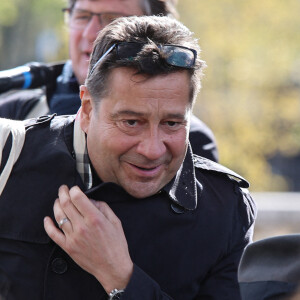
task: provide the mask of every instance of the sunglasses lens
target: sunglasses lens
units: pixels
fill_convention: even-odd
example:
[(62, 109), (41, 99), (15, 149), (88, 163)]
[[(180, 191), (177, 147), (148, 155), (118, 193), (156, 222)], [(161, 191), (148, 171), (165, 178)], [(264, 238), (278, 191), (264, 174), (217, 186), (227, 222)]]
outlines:
[(140, 43), (128, 42), (122, 42), (124, 43), (117, 44), (117, 52), (118, 56), (120, 59), (124, 59), (133, 60), (141, 50), (143, 48), (144, 44)]
[(183, 48), (177, 46), (167, 45), (163, 45), (162, 48), (166, 56), (166, 61), (171, 65), (180, 67), (191, 68), (194, 66), (195, 60), (195, 56), (194, 52), (189, 49)]

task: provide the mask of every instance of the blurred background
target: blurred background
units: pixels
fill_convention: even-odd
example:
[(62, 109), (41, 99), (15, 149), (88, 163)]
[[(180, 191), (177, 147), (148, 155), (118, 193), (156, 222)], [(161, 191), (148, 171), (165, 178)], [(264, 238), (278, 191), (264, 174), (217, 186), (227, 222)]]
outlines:
[[(298, 232), (298, 207), (300, 203), (300, 48), (300, 0), (266, 0), (262, 1), (252, 0), (212, 0), (208, 1), (190, 0), (178, 0), (178, 9), (181, 21), (194, 32), (202, 49), (202, 57), (207, 63), (201, 91), (193, 113), (199, 117), (214, 131), (219, 149), (220, 162), (240, 174), (251, 182), (251, 191), (256, 199), (262, 216), (268, 219), (273, 231), (265, 234), (272, 234), (279, 217), (282, 223), (275, 233)], [(1, 0), (0, 11), (0, 70), (12, 68), (31, 61), (52, 62), (68, 59), (67, 30), (63, 23), (63, 14), (61, 10), (65, 5), (64, 0)], [(289, 228), (282, 226), (286, 214), (286, 222), (290, 222), (295, 212), (295, 223)], [(257, 239), (264, 236), (257, 233)], [(274, 211), (279, 215), (275, 218)]]

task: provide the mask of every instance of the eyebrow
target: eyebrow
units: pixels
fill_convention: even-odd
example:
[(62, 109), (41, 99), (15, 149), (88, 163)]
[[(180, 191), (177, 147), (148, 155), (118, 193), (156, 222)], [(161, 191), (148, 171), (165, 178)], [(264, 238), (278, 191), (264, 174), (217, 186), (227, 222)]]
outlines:
[(141, 117), (146, 115), (144, 113), (128, 110), (121, 110), (123, 111), (119, 111), (115, 113), (110, 114), (112, 115), (110, 116), (115, 119), (116, 118), (120, 117), (121, 116), (132, 116)]
[[(111, 116), (114, 120), (115, 119), (121, 116), (127, 116), (142, 117), (146, 115), (145, 113), (128, 110), (123, 110), (115, 113), (112, 113)], [(169, 113), (163, 118), (180, 119), (182, 120), (186, 119), (186, 115), (185, 114), (177, 113)]]

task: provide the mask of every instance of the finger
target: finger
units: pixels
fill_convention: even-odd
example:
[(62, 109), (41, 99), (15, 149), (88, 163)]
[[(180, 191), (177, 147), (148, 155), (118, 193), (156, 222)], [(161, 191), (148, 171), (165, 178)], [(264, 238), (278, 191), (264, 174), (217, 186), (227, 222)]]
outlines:
[(97, 207), (98, 210), (102, 212), (102, 213), (109, 221), (113, 223), (120, 222), (119, 218), (116, 215), (106, 202), (100, 201), (91, 200), (93, 204)]
[(69, 189), (66, 185), (64, 185), (59, 188), (59, 203), (62, 210), (65, 215), (70, 221), (73, 226), (73, 228), (77, 224), (81, 222), (82, 222), (82, 215), (75, 206), (72, 201)]
[(54, 223), (50, 217), (45, 217), (44, 220), (44, 227), (46, 232), (51, 239), (58, 245), (62, 248), (64, 249), (64, 247), (66, 239), (65, 235), (56, 227)]
[(73, 228), (72, 223), (69, 218), (63, 210), (60, 204), (59, 199), (56, 199), (53, 209), (54, 211), (54, 215), (57, 223), (60, 229), (63, 230), (64, 233), (69, 233), (73, 232)]
[(71, 200), (74, 205), (84, 218), (91, 217), (89, 216), (94, 216), (95, 214), (99, 214), (99, 212), (87, 196), (81, 191), (79, 187), (75, 186), (69, 190)]

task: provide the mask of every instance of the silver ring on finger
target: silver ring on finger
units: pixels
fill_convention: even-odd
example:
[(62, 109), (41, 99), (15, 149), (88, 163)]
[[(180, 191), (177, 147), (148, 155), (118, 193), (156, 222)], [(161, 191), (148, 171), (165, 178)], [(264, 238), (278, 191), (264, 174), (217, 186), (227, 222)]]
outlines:
[(66, 217), (64, 218), (63, 218), (58, 222), (59, 228), (63, 228), (62, 227), (66, 222), (70, 222), (70, 220)]

